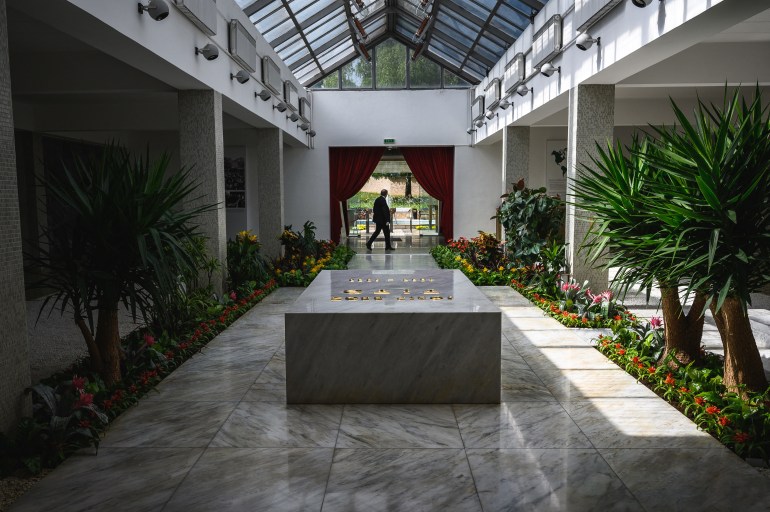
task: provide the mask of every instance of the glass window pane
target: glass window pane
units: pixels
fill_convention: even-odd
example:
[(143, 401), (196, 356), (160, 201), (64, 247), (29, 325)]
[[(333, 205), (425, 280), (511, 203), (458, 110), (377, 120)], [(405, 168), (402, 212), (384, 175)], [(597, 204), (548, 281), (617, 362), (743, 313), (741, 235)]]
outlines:
[(449, 88), (461, 88), (470, 87), (470, 84), (465, 80), (459, 76), (446, 69), (443, 70), (444, 76), (444, 87)]
[(339, 76), (337, 71), (336, 71), (325, 77), (311, 86), (312, 89), (339, 89)]
[(406, 85), (406, 46), (392, 39), (390, 39), (375, 47), (375, 60), (377, 83), (377, 88), (404, 88)]
[(441, 69), (438, 64), (423, 57), (419, 57), (414, 61), (410, 62), (410, 86), (413, 88), (439, 88), (441, 85)]
[(366, 61), (364, 58), (360, 57), (359, 58), (346, 65), (341, 68), (342, 80), (342, 88), (372, 88), (372, 69), (371, 62)]
[(501, 5), (497, 12), (498, 15), (506, 19), (507, 21), (516, 25), (521, 29), (526, 28), (529, 24), (529, 19), (523, 14), (506, 6), (507, 5)]

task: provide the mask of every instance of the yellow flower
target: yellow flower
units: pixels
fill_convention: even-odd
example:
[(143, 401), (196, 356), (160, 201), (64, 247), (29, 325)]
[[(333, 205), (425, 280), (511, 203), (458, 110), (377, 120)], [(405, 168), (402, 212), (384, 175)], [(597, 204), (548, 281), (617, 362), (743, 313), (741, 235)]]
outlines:
[(456, 256), (455, 260), (458, 261), (462, 261), (462, 260), (461, 256), (457, 255), (459, 256)]
[(504, 267), (502, 266), (501, 265), (498, 269), (499, 272), (503, 272), (504, 271)]
[(488, 273), (489, 271), (489, 269), (488, 268), (484, 268), (483, 271), (484, 273)]
[(282, 273), (281, 269), (276, 269), (276, 275), (280, 275)]

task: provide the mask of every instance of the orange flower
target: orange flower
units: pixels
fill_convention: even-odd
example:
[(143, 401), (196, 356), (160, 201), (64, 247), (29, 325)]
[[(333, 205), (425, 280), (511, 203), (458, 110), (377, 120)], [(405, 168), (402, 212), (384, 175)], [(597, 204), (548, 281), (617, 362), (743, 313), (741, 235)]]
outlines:
[(695, 402), (698, 405), (702, 405), (705, 403), (705, 399), (699, 396), (694, 398)]
[(718, 420), (719, 424), (722, 426), (727, 426), (730, 422), (729, 418), (728, 418), (725, 416), (721, 416)]
[(624, 349), (619, 349), (618, 352), (619, 355), (624, 355), (626, 354), (626, 350)]
[(650, 366), (649, 368), (648, 366), (648, 371), (650, 374), (654, 374), (656, 372), (656, 368), (654, 366)]
[(672, 387), (675, 383), (676, 382), (671, 373), (668, 373), (666, 378), (664, 382), (668, 385)]
[(688, 393), (689, 391), (689, 389), (683, 386), (679, 388), (679, 391), (683, 393)]
[(709, 414), (719, 414), (720, 410), (717, 406), (713, 405), (710, 406), (706, 408), (706, 412)]

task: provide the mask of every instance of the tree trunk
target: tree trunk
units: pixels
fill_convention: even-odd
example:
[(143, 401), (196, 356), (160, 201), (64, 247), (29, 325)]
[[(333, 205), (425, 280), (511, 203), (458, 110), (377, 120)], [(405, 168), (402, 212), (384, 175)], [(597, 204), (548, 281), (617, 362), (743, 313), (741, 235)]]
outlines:
[(747, 312), (737, 297), (728, 296), (719, 311), (715, 311), (716, 303), (712, 301), (711, 310), (713, 315), (723, 343), (725, 355), (723, 383), (729, 391), (738, 391), (740, 385), (745, 385), (748, 391), (764, 392), (768, 385), (761, 359), (753, 334)]
[(678, 367), (680, 363), (684, 365), (700, 359), (701, 352), (700, 348), (705, 317), (703, 314), (706, 303), (706, 298), (704, 294), (696, 292), (693, 303), (688, 314), (684, 314), (677, 287), (670, 287), (661, 285), (661, 303), (664, 320), (666, 346), (660, 362), (664, 361), (672, 353), (676, 361), (671, 361), (667, 364), (673, 369)]
[(75, 318), (75, 322), (84, 337), (89, 353), (90, 364), (91, 370), (101, 374), (102, 370), (102, 361), (99, 349), (95, 341), (91, 330), (83, 317), (76, 313)]
[(121, 380), (120, 359), (120, 341), (118, 317), (118, 306), (117, 302), (110, 302), (99, 306), (95, 343), (99, 352), (101, 369), (97, 370), (97, 366), (91, 366), (94, 370), (99, 372), (107, 386), (111, 386)]

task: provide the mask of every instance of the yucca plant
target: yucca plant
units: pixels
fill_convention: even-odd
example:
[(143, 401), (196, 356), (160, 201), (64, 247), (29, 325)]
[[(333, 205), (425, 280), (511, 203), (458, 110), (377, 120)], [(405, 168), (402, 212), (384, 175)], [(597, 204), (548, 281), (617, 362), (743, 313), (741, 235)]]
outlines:
[(689, 290), (704, 290), (708, 295), (710, 306), (723, 342), (725, 354), (724, 384), (731, 390), (746, 389), (762, 392), (768, 385), (750, 324), (747, 309), (751, 293), (770, 281), (770, 119), (757, 86), (753, 99), (747, 103), (736, 89), (731, 98), (726, 91), (723, 106), (706, 105), (699, 99), (692, 123), (673, 100), (671, 104), (680, 127), (654, 127), (657, 136), (656, 151), (647, 157), (649, 165), (656, 168), (668, 178), (652, 183), (647, 213), (661, 222), (664, 235), (659, 251), (667, 257), (660, 268), (672, 280), (689, 280)]
[[(661, 290), (666, 344), (662, 359), (674, 366), (699, 360), (706, 301), (705, 294), (696, 289), (692, 306), (686, 315), (683, 310), (679, 295), (679, 280), (668, 275), (666, 268), (668, 257), (660, 247), (675, 244), (674, 233), (666, 229), (661, 220), (649, 214), (652, 184), (666, 177), (661, 171), (647, 163), (656, 150), (649, 138), (635, 136), (630, 147), (609, 144), (606, 150), (597, 144), (598, 157), (592, 159), (594, 165), (582, 167), (574, 186), (573, 200), (579, 208), (595, 215), (583, 247), (588, 258), (603, 261), (603, 268), (618, 267), (618, 272), (612, 284), (624, 294), (630, 287), (638, 285), (647, 290), (648, 298), (652, 286), (657, 283)], [(607, 258), (599, 258), (604, 253)]]
[(163, 294), (178, 287), (179, 276), (195, 268), (195, 259), (187, 248), (198, 233), (194, 218), (216, 205), (186, 209), (182, 206), (190, 199), (197, 185), (191, 181), (188, 171), (166, 174), (170, 156), (166, 155), (151, 163), (148, 155), (135, 159), (128, 150), (114, 142), (104, 147), (100, 156), (89, 160), (78, 159), (61, 173), (50, 172), (45, 183), (48, 199), (61, 214), (50, 224), (42, 240), (42, 255), (35, 259), (44, 276), (35, 286), (54, 291), (44, 302), (41, 311), (48, 306), (72, 313), (88, 347), (91, 369), (100, 374), (108, 386), (121, 380), (118, 308), (122, 302), (136, 318), (138, 314), (147, 320), (154, 303), (159, 304)]

